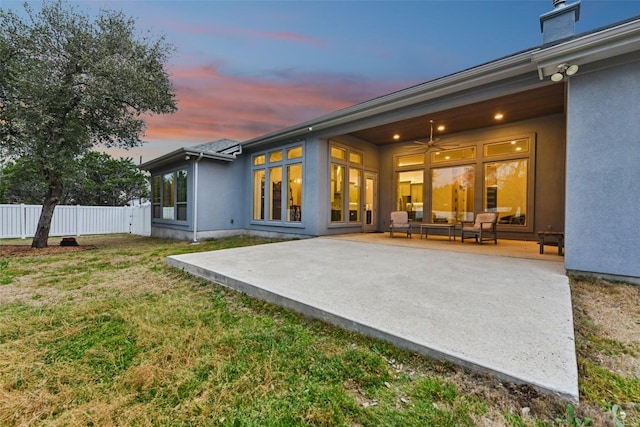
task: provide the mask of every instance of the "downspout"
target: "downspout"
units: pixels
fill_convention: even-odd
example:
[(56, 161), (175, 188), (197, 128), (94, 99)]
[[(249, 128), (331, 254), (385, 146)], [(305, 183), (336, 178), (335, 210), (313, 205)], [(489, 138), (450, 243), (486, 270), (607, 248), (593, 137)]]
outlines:
[(193, 238), (192, 243), (198, 243), (197, 237), (198, 217), (198, 165), (204, 154), (201, 152), (194, 162), (194, 194), (193, 217)]

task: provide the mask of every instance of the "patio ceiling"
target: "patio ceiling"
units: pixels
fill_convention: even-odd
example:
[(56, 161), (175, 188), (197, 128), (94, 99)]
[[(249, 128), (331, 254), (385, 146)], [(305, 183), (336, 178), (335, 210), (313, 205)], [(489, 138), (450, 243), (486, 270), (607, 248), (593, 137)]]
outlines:
[[(539, 88), (446, 110), (435, 112), (350, 133), (350, 135), (377, 145), (384, 145), (421, 139), (425, 140), (429, 138), (429, 121), (434, 120), (434, 136), (442, 136), (502, 124), (565, 112), (565, 84), (553, 84)], [(503, 114), (503, 119), (498, 120), (494, 118), (497, 113)], [(442, 131), (435, 130), (438, 125), (443, 125), (446, 129)], [(399, 135), (399, 139), (394, 139), (395, 134)]]

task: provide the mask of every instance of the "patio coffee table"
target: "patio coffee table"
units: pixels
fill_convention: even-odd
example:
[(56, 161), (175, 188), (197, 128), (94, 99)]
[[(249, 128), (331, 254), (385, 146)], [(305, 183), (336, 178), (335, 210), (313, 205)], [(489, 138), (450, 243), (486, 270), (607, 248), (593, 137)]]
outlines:
[(456, 224), (446, 223), (424, 223), (420, 225), (420, 239), (422, 239), (423, 231), (425, 236), (425, 240), (428, 236), (428, 229), (448, 229), (448, 234), (449, 240), (455, 240), (455, 228)]

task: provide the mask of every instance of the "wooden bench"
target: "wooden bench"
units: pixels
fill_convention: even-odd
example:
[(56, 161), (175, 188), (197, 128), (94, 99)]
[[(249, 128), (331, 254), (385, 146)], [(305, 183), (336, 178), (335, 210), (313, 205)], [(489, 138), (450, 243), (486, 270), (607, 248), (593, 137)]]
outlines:
[(539, 249), (539, 253), (544, 254), (545, 237), (552, 237), (556, 239), (558, 248), (558, 256), (563, 256), (564, 240), (564, 232), (554, 231), (538, 231)]

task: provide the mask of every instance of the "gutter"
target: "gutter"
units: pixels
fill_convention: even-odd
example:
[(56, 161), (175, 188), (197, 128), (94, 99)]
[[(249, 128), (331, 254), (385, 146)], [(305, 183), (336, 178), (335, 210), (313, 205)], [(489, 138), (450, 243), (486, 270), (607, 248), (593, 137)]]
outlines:
[(202, 158), (225, 161), (230, 162), (235, 160), (236, 156), (232, 154), (218, 153), (209, 152), (209, 153), (188, 149), (190, 148), (181, 148), (159, 157), (146, 162), (138, 166), (139, 169), (146, 170), (150, 170), (165, 164), (173, 163), (175, 161), (186, 156), (202, 156)]
[(531, 61), (537, 65), (540, 81), (557, 71), (557, 66), (562, 63), (572, 63), (580, 66), (601, 60), (630, 53), (640, 49), (640, 16), (633, 20), (625, 22), (620, 25), (589, 34), (541, 49), (531, 55)]

